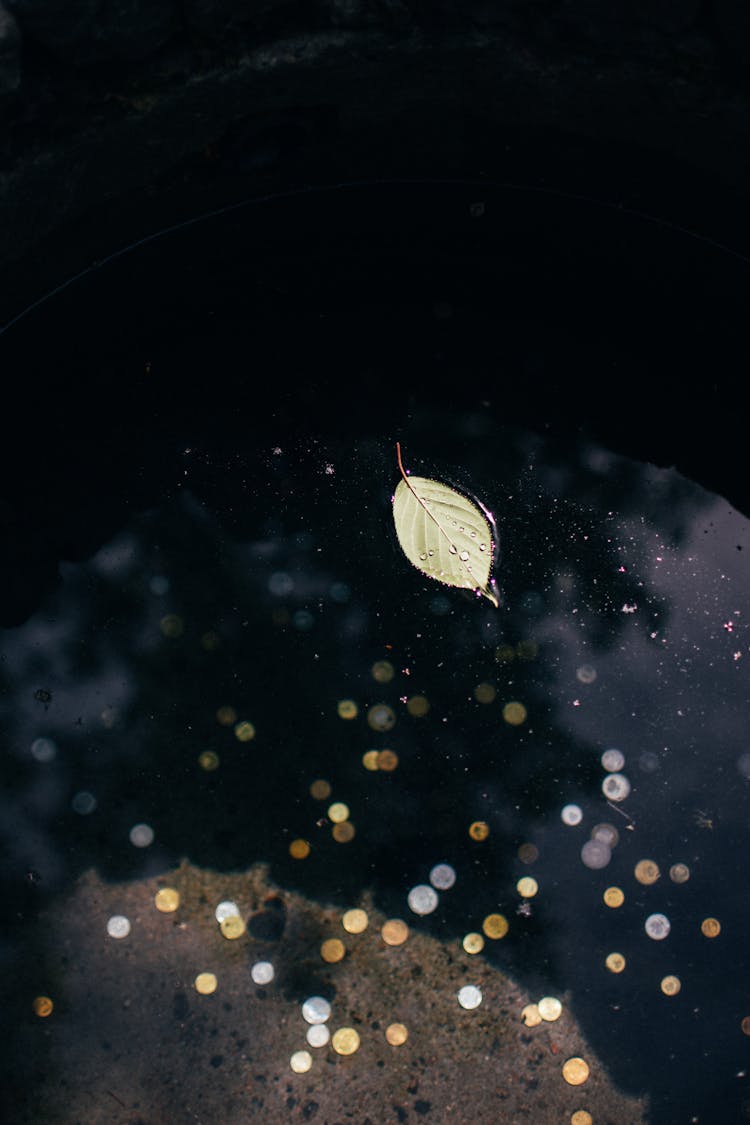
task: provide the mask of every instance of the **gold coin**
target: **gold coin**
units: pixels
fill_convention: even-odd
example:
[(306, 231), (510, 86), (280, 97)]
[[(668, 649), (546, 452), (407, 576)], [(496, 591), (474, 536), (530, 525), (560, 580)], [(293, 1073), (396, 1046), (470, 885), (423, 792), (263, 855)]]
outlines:
[(559, 1018), (562, 1012), (562, 1005), (558, 998), (552, 997), (544, 997), (537, 1003), (537, 1008), (542, 1019), (547, 1022), (553, 1022)]
[(662, 992), (668, 996), (673, 996), (678, 994), (681, 988), (681, 982), (679, 978), (673, 975), (668, 975), (663, 978), (660, 985)]
[(222, 935), (229, 940), (235, 940), (242, 936), (246, 931), (246, 926), (244, 920), (238, 915), (234, 914), (230, 914), (221, 921), (220, 928)]
[(470, 954), (478, 954), (484, 947), (484, 939), (481, 934), (474, 932), (470, 932), (464, 936), (462, 944), (465, 951)]
[(340, 961), (344, 958), (346, 951), (344, 944), (340, 939), (336, 938), (327, 939), (322, 943), (320, 951), (323, 960), (329, 963), (336, 963)]
[(584, 1110), (576, 1110), (571, 1116), (570, 1121), (570, 1125), (593, 1125), (593, 1119), (590, 1113)]
[(416, 695), (409, 698), (407, 705), (407, 709), (410, 714), (415, 717), (422, 717), (427, 714), (430, 709), (430, 703), (424, 695)]
[(513, 701), (506, 704), (503, 708), (503, 719), (510, 725), (519, 725), (523, 724), (527, 717), (527, 709), (523, 704), (517, 701)]
[(525, 1006), (521, 1014), (522, 1020), (527, 1027), (533, 1027), (539, 1025), (542, 1021), (542, 1017), (539, 1011), (538, 1005), (533, 1003)]
[(358, 711), (357, 703), (350, 699), (340, 700), (337, 706), (337, 709), (339, 717), (346, 720), (351, 720), (357, 717)]
[(399, 760), (397, 754), (388, 748), (377, 753), (377, 768), (386, 772), (392, 772), (397, 768)]
[(332, 835), (335, 841), (341, 843), (349, 842), (354, 838), (356, 831), (354, 826), (349, 820), (334, 824), (332, 831)]
[(611, 886), (604, 891), (603, 900), (608, 907), (617, 908), (623, 904), (625, 897), (622, 889), (616, 886)]
[(371, 669), (371, 673), (374, 680), (379, 683), (386, 683), (392, 681), (394, 674), (394, 668), (390, 661), (384, 660), (374, 662)]
[(701, 922), (701, 932), (708, 938), (714, 938), (718, 936), (721, 931), (721, 924), (716, 918), (708, 917)]
[(390, 919), (384, 923), (381, 932), (382, 940), (388, 945), (393, 946), (401, 945), (407, 940), (409, 932), (407, 924), (403, 921), (399, 919)]
[(608, 970), (613, 973), (618, 974), (622, 972), (626, 966), (626, 959), (621, 953), (613, 952), (607, 956), (605, 963)]
[(309, 1052), (305, 1050), (300, 1050), (293, 1053), (290, 1059), (290, 1068), (296, 1073), (305, 1073), (311, 1069), (313, 1060)]
[(534, 897), (538, 891), (538, 885), (537, 880), (528, 876), (518, 880), (516, 888), (521, 897), (528, 898)]
[(154, 898), (154, 902), (156, 907), (160, 912), (169, 913), (176, 911), (180, 904), (180, 897), (179, 893), (176, 889), (169, 887), (165, 887), (158, 890)]
[(207, 995), (211, 994), (217, 989), (217, 977), (212, 972), (205, 972), (196, 976), (194, 983), (195, 988), (200, 994)]
[(52, 999), (47, 996), (37, 996), (33, 1001), (32, 1007), (34, 1012), (38, 1017), (45, 1018), (52, 1014), (54, 1005)]
[(496, 697), (496, 689), (491, 683), (483, 682), (477, 685), (474, 689), (474, 697), (479, 703), (486, 704), (492, 703)]
[(504, 915), (497, 913), (487, 915), (482, 924), (483, 931), (486, 936), (494, 940), (503, 938), (507, 934), (509, 927), (508, 922)]
[(204, 751), (199, 756), (198, 761), (201, 768), (207, 772), (211, 772), (217, 769), (220, 764), (220, 759), (218, 754), (212, 751)]
[(356, 1052), (360, 1045), (360, 1037), (358, 1033), (354, 1028), (344, 1027), (337, 1030), (332, 1037), (331, 1043), (333, 1048), (338, 1054), (345, 1055), (350, 1055)]
[(590, 1068), (583, 1058), (577, 1057), (572, 1057), (565, 1062), (562, 1068), (562, 1073), (565, 1080), (568, 1084), (576, 1086), (584, 1083), (588, 1078), (590, 1074)]
[(475, 821), (470, 826), (468, 831), (471, 838), (476, 841), (483, 841), (489, 836), (489, 827), (485, 821)]
[(379, 752), (376, 750), (370, 750), (365, 752), (362, 758), (362, 763), (367, 770), (374, 771), (378, 770), (378, 762)]
[(364, 909), (354, 908), (346, 911), (342, 918), (342, 924), (344, 929), (348, 932), (354, 934), (362, 933), (367, 927), (369, 923), (369, 917)]
[(385, 1034), (386, 1039), (389, 1044), (395, 1046), (399, 1046), (406, 1042), (408, 1038), (408, 1031), (405, 1025), (398, 1023), (393, 1023), (387, 1027)]
[(347, 805), (343, 802), (335, 802), (328, 807), (327, 814), (330, 820), (334, 823), (340, 823), (346, 821), (349, 817), (350, 811)]
[(388, 731), (395, 725), (396, 719), (395, 713), (391, 707), (384, 703), (379, 703), (370, 708), (367, 715), (367, 721), (371, 729), (378, 731)]
[(216, 713), (216, 718), (220, 725), (227, 726), (231, 726), (237, 721), (237, 714), (234, 708), (228, 705), (220, 706)]
[(289, 848), (289, 853), (292, 858), (300, 860), (307, 858), (311, 850), (309, 842), (302, 838), (297, 838), (290, 843)]
[(331, 795), (331, 785), (326, 779), (315, 779), (310, 786), (310, 793), (313, 798), (317, 800), (325, 800)]
[(175, 614), (169, 614), (161, 618), (160, 627), (164, 636), (172, 638), (180, 637), (184, 631), (184, 623), (181, 617)]
[(651, 885), (657, 882), (660, 877), (660, 870), (658, 866), (654, 861), (648, 859), (644, 859), (638, 862), (634, 870), (634, 874), (637, 881), (643, 885)]
[(255, 736), (256, 731), (254, 725), (248, 721), (241, 721), (235, 725), (234, 730), (235, 737), (241, 742), (245, 743), (251, 741)]

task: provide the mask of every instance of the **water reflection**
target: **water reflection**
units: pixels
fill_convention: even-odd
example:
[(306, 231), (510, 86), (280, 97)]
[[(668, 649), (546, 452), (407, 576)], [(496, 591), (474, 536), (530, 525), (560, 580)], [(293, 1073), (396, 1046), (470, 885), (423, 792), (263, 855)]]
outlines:
[[(745, 619), (750, 611), (743, 559), (748, 521), (681, 477), (590, 448), (561, 449), (515, 430), (489, 431), (482, 419), (465, 420), (473, 440), (456, 438), (454, 420), (417, 417), (407, 436), (411, 466), (488, 498), (501, 531), (500, 610), (434, 584), (409, 567), (395, 544), (388, 506), (397, 476), (390, 442), (269, 449), (230, 472), (191, 450), (190, 489), (133, 519), (86, 563), (64, 565), (59, 590), (26, 624), (2, 636), (4, 893), (18, 923), (89, 866), (118, 881), (158, 873), (187, 858), (201, 866), (235, 871), (263, 859), (280, 885), (344, 905), (369, 886), (380, 909), (442, 937), (481, 937), (482, 953), (540, 989), (570, 990), (570, 1003), (617, 1079), (627, 1088), (652, 1094), (654, 1122), (705, 1114), (705, 1083), (691, 1061), (710, 1058), (721, 1094), (737, 1103), (745, 1003), (735, 984), (744, 967), (743, 855), (747, 845)], [(6, 964), (25, 975), (19, 933), (5, 951)], [(437, 863), (455, 872), (455, 887), (427, 886)], [(722, 935), (708, 940), (700, 923), (715, 915)], [(645, 859), (660, 872), (652, 881), (633, 874)], [(687, 881), (666, 874), (679, 865), (690, 871)]]

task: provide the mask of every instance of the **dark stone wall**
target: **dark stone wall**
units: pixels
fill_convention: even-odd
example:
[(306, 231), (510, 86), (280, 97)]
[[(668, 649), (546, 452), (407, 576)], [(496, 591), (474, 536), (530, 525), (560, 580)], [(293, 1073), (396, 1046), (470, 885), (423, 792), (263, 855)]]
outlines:
[[(689, 243), (659, 281), (639, 261), (625, 229), (601, 257), (601, 293), (590, 278), (582, 317), (564, 287), (576, 272), (575, 249), (561, 239), (546, 246), (532, 224), (513, 249), (518, 261), (541, 252), (559, 265), (559, 288), (570, 315), (557, 310), (559, 332), (574, 324), (593, 357), (570, 387), (548, 363), (527, 358), (524, 379), (506, 379), (499, 408), (521, 424), (569, 435), (580, 431), (627, 454), (678, 467), (750, 512), (750, 490), (736, 466), (745, 435), (734, 392), (750, 361), (737, 310), (746, 307), (750, 187), (750, 18), (739, 0), (322, 0), (80, 0), (0, 0), (0, 327), (78, 272), (163, 228), (254, 198), (355, 181), (468, 182), (469, 203), (483, 200), (482, 184), (508, 183), (548, 201), (560, 196), (647, 217), (655, 234), (683, 231)], [(87, 465), (95, 463), (96, 504), (77, 508), (88, 548), (104, 540), (119, 516), (110, 503), (117, 473), (121, 496), (132, 496), (139, 442), (161, 466), (156, 415), (128, 382), (78, 383), (73, 359), (51, 397), (45, 392), (57, 373), (56, 362), (24, 367), (24, 346), (0, 333), (0, 362), (6, 400), (0, 511), (24, 512), (26, 532), (5, 519), (20, 553), (9, 570), (18, 574), (32, 557), (50, 578), (60, 557), (71, 556), (76, 498), (92, 496)], [(409, 208), (375, 224), (371, 241), (346, 257), (357, 216), (324, 218), (312, 259), (303, 235), (281, 237), (265, 249), (285, 254), (286, 276), (270, 258), (259, 270), (295, 308), (311, 307), (323, 291), (334, 309), (377, 268), (380, 237), (413, 253), (426, 288), (437, 270), (483, 277), (479, 241), (467, 259), (463, 227), (445, 231), (436, 210), (435, 243), (410, 244), (415, 221)], [(353, 393), (343, 361), (340, 385), (315, 379), (284, 407), (291, 424), (334, 424)], [(394, 403), (438, 393), (423, 369), (408, 388), (403, 368), (391, 387), (380, 386), (356, 416), (387, 430)], [(596, 361), (594, 344), (615, 354), (628, 344), (627, 306), (652, 319), (659, 346), (650, 352), (641, 324), (641, 350), (615, 375)], [(110, 404), (119, 418), (117, 458), (96, 419), (88, 429), (80, 419)], [(624, 314), (609, 337), (605, 270)], [(485, 390), (454, 379), (445, 395), (479, 401)], [(164, 387), (162, 425), (186, 389)], [(248, 384), (236, 393), (257, 410), (262, 391)], [(18, 412), (7, 407), (14, 384), (24, 392)], [(46, 434), (43, 460), (33, 454), (40, 425)], [(514, 234), (498, 232), (492, 253), (500, 253)], [(350, 309), (351, 348), (361, 346)], [(531, 265), (524, 283), (537, 304)], [(321, 352), (331, 341), (323, 336), (310, 344)], [(155, 500), (144, 484), (138, 504)], [(340, 273), (321, 278), (334, 260)], [(202, 418), (199, 394), (190, 408)], [(377, 308), (377, 286), (366, 299)]]
[[(700, 171), (743, 197), (750, 189), (750, 103), (745, 61), (750, 57), (750, 18), (745, 5), (734, 0), (536, 0), (317, 0), (316, 4), (281, 0), (80, 0), (1, 0), (0, 15), (0, 263), (23, 259), (31, 246), (113, 202), (131, 211), (163, 194), (168, 180), (187, 181), (186, 162), (198, 165), (203, 181), (211, 180), (212, 145), (224, 150), (242, 135), (245, 186), (315, 178), (331, 152), (340, 156), (334, 169), (355, 175), (449, 167), (459, 159), (469, 171), (481, 169), (487, 155), (465, 148), (465, 119), (481, 116), (491, 127), (557, 130), (615, 147), (632, 145)], [(388, 122), (391, 149), (375, 151), (367, 132)], [(550, 178), (564, 181), (571, 169), (550, 167)]]

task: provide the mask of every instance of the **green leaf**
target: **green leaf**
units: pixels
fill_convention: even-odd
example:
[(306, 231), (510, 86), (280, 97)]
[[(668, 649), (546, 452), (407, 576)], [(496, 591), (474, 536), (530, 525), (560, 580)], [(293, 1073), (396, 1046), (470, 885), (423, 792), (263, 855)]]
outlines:
[(490, 515), (467, 497), (439, 481), (407, 474), (402, 464), (400, 446), (397, 442), (397, 459), (402, 478), (397, 485), (393, 500), (393, 516), (399, 544), (410, 562), (425, 575), (451, 586), (475, 590), (498, 608), (499, 603), (494, 582), (490, 578), (496, 543)]

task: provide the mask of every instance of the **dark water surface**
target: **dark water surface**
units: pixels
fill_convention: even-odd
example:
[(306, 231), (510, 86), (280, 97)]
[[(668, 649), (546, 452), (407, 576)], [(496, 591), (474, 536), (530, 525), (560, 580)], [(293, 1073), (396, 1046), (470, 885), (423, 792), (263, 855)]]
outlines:
[[(186, 855), (195, 864), (233, 871), (266, 860), (277, 883), (343, 905), (368, 886), (385, 912), (407, 917), (406, 894), (438, 861), (453, 864), (458, 878), (433, 915), (409, 921), (445, 938), (480, 929), (485, 915), (501, 911), (511, 924), (504, 940), (486, 943), (484, 955), (543, 994), (563, 995), (617, 1084), (650, 1098), (657, 1123), (741, 1121), (750, 1114), (747, 1080), (747, 875), (750, 750), (747, 743), (750, 597), (748, 519), (678, 473), (616, 455), (586, 440), (543, 437), (501, 418), (504, 374), (471, 395), (457, 360), (462, 286), (425, 285), (399, 315), (412, 326), (402, 352), (396, 314), (370, 290), (359, 308), (358, 333), (336, 331), (342, 307), (322, 298), (303, 323), (285, 303), (283, 263), (268, 260), (263, 289), (240, 290), (234, 272), (182, 337), (140, 331), (141, 298), (128, 288), (137, 267), (123, 258), (109, 338), (92, 318), (92, 343), (70, 332), (60, 359), (68, 372), (85, 352), (90, 392), (110, 378), (97, 418), (68, 417), (61, 437), (55, 415), (65, 388), (54, 383), (40, 421), (40, 447), (56, 433), (67, 488), (75, 480), (59, 582), (25, 620), (0, 634), (3, 800), (1, 869), (12, 924), (3, 948), (4, 972), (19, 983), (9, 1011), (27, 1008), (36, 984), (23, 942), (23, 920), (90, 866), (114, 881), (165, 871)], [(398, 438), (411, 471), (444, 481), (483, 501), (498, 521), (500, 607), (432, 582), (410, 567), (396, 543), (391, 514)], [(309, 785), (322, 777), (349, 807), (356, 836), (340, 844)], [(392, 379), (409, 358), (434, 367), (443, 387), (455, 379), (457, 405)], [(517, 326), (508, 350), (530, 369), (549, 360), (560, 338)], [(601, 822), (620, 836), (606, 868), (591, 870), (580, 850)], [(623, 801), (607, 801), (601, 754), (620, 749), (631, 791)], [(347, 361), (352, 374), (318, 403), (327, 334), (338, 375)], [(387, 748), (398, 756), (394, 770), (367, 770), (362, 755)], [(651, 940), (643, 926), (657, 912), (672, 924), (665, 940)], [(658, 864), (659, 879), (646, 886), (633, 873), (641, 859)], [(62, 321), (92, 284), (60, 295)], [(516, 888), (523, 875), (537, 879), (538, 893), (525, 901)], [(391, 707), (393, 726), (378, 731), (373, 706)], [(153, 842), (136, 847), (130, 833), (139, 824), (153, 829)], [(311, 843), (308, 859), (294, 860), (288, 848), (299, 837)], [(592, 328), (586, 364), (603, 356), (603, 342)], [(614, 885), (625, 893), (621, 907), (605, 906), (603, 892)], [(627, 960), (623, 972), (611, 973), (604, 962), (615, 951)], [(560, 818), (570, 803), (583, 813), (575, 827)], [(661, 981), (679, 977), (678, 995), (663, 995)], [(700, 931), (707, 917), (721, 923), (716, 938)], [(690, 869), (685, 883), (669, 877), (676, 863)], [(470, 838), (476, 821), (489, 826), (486, 840)], [(278, 386), (280, 407), (266, 406), (270, 384)], [(342, 700), (357, 705), (354, 718), (341, 718)], [(42, 505), (65, 505), (67, 497), (44, 495)], [(522, 300), (507, 279), (507, 300)]]

